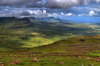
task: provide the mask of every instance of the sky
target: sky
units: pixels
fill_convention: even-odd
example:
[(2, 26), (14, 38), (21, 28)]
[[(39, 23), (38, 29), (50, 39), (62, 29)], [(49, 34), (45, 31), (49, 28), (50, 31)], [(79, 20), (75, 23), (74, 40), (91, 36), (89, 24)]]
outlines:
[(37, 17), (35, 18), (50, 17), (60, 18), (62, 19), (71, 20), (79, 22), (98, 22), (100, 21), (99, 17), (100, 19), (100, 0), (0, 0), (0, 17)]

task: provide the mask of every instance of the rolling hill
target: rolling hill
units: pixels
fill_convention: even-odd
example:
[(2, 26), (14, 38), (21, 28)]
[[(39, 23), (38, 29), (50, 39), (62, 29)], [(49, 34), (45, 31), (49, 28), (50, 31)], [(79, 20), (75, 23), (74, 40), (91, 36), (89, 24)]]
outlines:
[[(98, 27), (100, 27), (99, 26), (88, 24), (83, 24), (77, 23), (66, 21), (62, 22), (64, 21), (59, 19), (59, 22), (55, 21), (57, 22), (52, 22), (52, 21), (50, 22), (40, 21), (34, 18), (35, 17), (23, 18), (7, 17), (0, 17), (0, 47), (3, 48), (9, 49), (9, 48), (11, 49), (27, 47), (34, 47), (50, 44), (56, 41), (57, 41), (71, 37), (85, 35), (96, 35), (100, 34), (99, 28), (97, 30), (97, 27)], [(56, 18), (52, 18), (52, 20), (55, 19), (53, 20), (57, 20)], [(95, 29), (94, 27), (95, 27), (96, 27)]]
[[(40, 21), (34, 18), (33, 17), (31, 21), (30, 19), (32, 18), (19, 18), (11, 17), (7, 18), (2, 17), (1, 19), (0, 17), (0, 66), (2, 65), (9, 66), (52, 66), (50, 65), (55, 66), (84, 66), (99, 66), (100, 64), (100, 30), (98, 25), (94, 24), (73, 23), (68, 21), (64, 22), (48, 22)], [(29, 60), (34, 60), (34, 58), (36, 58), (40, 61), (35, 62)], [(14, 61), (18, 61), (19, 62), (18, 64)]]
[[(80, 66), (85, 65), (90, 66), (94, 65), (95, 66), (99, 66), (100, 64), (100, 35), (93, 36), (85, 35), (86, 36), (75, 37), (64, 40), (61, 40), (53, 43), (49, 45), (42, 46), (33, 48), (27, 48), (14, 50), (2, 52), (0, 52), (0, 56), (1, 56), (0, 60), (2, 63), (3, 64), (7, 66), (35, 66), (33, 65), (38, 66), (52, 66), (50, 65), (55, 66)], [(34, 57), (38, 59), (40, 61), (29, 61), (35, 58)], [(18, 64), (14, 62), (16, 60), (20, 60), (20, 63)]]

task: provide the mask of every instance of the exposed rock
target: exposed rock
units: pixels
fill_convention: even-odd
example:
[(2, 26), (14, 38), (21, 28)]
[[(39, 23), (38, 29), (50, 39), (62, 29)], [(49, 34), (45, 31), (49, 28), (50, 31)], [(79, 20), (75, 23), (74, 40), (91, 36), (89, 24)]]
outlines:
[(85, 65), (80, 65), (83, 66)]
[(94, 66), (94, 64), (89, 65), (92, 66)]
[(33, 57), (35, 58), (30, 61), (34, 62), (38, 62), (39, 60), (38, 61), (37, 57)]
[(0, 66), (4, 66), (5, 65), (1, 62), (0, 61)]
[(92, 61), (96, 62), (100, 62), (100, 58), (96, 58), (92, 59)]
[(57, 63), (59, 61), (56, 59), (54, 59), (54, 62)]
[(91, 57), (87, 57), (86, 60), (91, 60)]
[(61, 64), (66, 64), (63, 62), (58, 62)]
[(1, 65), (3, 63), (1, 62), (0, 62)]
[(18, 59), (14, 60), (13, 61), (11, 64), (20, 64), (22, 62)]

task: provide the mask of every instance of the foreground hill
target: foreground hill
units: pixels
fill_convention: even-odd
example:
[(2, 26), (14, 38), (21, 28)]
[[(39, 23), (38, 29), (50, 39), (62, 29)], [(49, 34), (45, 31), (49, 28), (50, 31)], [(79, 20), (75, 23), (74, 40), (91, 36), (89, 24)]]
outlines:
[[(44, 46), (39, 46), (41, 47), (22, 49), (14, 50), (10, 51), (0, 52), (0, 62), (6, 66), (52, 66), (50, 65), (55, 66), (99, 66), (100, 64), (100, 35), (92, 36), (84, 35), (86, 36), (75, 37), (64, 40), (59, 41), (55, 42), (52, 44)], [(37, 60), (40, 60), (38, 61), (34, 61), (34, 60), (37, 56)], [(18, 64), (14, 61), (21, 61)]]
[(93, 36), (85, 35), (86, 36), (75, 37), (63, 40), (55, 42), (55, 44), (91, 44), (92, 43), (93, 44), (100, 43), (100, 35)]
[[(46, 45), (46, 46), (40, 46), (40, 47), (37, 47), (38, 49), (43, 49), (44, 48), (44, 49), (48, 49), (48, 50), (55, 51), (57, 50), (57, 51), (60, 51), (61, 50), (62, 51), (63, 48), (63, 51), (66, 51), (66, 49), (68, 49), (68, 46), (69, 48), (72, 49), (76, 47), (79, 46), (79, 48), (76, 48), (76, 49), (78, 49), (77, 51), (82, 52), (79, 50), (79, 48), (82, 49), (84, 48), (86, 49), (87, 48), (87, 49), (92, 49), (93, 52), (95, 49), (99, 49), (100, 50), (100, 35), (90, 36), (89, 35), (85, 35), (86, 36), (72, 37), (72, 38), (69, 38), (64, 40), (60, 40), (60, 41), (55, 42), (49, 45)], [(70, 47), (73, 47), (73, 48), (70, 48)], [(91, 47), (91, 48), (88, 48), (88, 47)], [(86, 46), (85, 48), (84, 46)], [(75, 51), (74, 49), (73, 51)], [(92, 48), (93, 47), (93, 48)]]

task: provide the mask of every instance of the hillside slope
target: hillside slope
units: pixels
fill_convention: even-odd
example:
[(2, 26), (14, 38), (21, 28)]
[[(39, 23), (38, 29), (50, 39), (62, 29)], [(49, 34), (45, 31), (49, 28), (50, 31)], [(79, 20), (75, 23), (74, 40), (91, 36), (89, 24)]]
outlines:
[[(75, 37), (64, 40), (59, 41), (55, 42), (54, 43), (49, 45), (43, 46), (32, 48), (19, 49), (10, 51), (0, 52), (1, 57), (0, 59), (1, 63), (2, 61), (4, 65), (9, 66), (52, 66), (50, 65), (55, 66), (80, 66), (84, 65), (85, 66), (99, 66), (100, 64), (100, 35), (92, 36), (84, 35), (86, 36)], [(12, 64), (14, 60), (17, 60), (15, 59), (22, 61), (18, 64)], [(35, 57), (36, 59), (36, 56), (39, 61), (35, 62), (33, 60), (33, 62), (29, 60), (35, 59), (33, 58)], [(70, 41), (68, 40), (72, 40), (71, 43), (70, 45), (69, 43)]]
[[(95, 29), (89, 26), (91, 25), (87, 24), (82, 25), (84, 24), (72, 23), (72, 22), (70, 23), (69, 21), (59, 22), (49, 22), (39, 21), (32, 17), (30, 18), (23, 18), (7, 17), (0, 17), (0, 46), (2, 47), (9, 48), (13, 48), (13, 49), (17, 48), (30, 47), (34, 47), (50, 44), (56, 41), (71, 37), (75, 36), (86, 35), (95, 35), (100, 34), (100, 31)], [(30, 20), (31, 19), (33, 20)]]
[(83, 36), (75, 37), (63, 40), (56, 42), (54, 43), (61, 44), (91, 44), (92, 43), (93, 44), (100, 43), (100, 35), (92, 36), (87, 35)]

